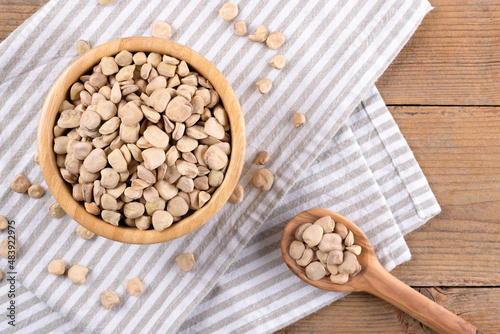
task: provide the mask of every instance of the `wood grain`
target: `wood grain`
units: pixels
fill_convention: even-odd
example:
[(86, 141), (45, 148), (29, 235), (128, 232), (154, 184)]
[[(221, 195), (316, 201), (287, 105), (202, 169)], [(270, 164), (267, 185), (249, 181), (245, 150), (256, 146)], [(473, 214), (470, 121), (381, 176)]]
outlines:
[(377, 83), (383, 97), (387, 104), (396, 105), (500, 105), (500, 63), (497, 58), (500, 53), (500, 2), (491, 0), (430, 0), (431, 4), (435, 7), (424, 19), (420, 27)]
[[(277, 334), (341, 333), (399, 333), (412, 334), (433, 333), (435, 332), (425, 327), (405, 314), (393, 309), (388, 303), (366, 293), (354, 293), (313, 314), (300, 320), (284, 329), (277, 332)], [(500, 288), (417, 288), (418, 291), (431, 298), (475, 325), (486, 333), (500, 333), (500, 311), (498, 307), (500, 303)]]
[(500, 224), (499, 220), (500, 206), (500, 108), (460, 107), (391, 107), (392, 113), (428, 179), (442, 209), (440, 215), (406, 237), (414, 259), (395, 269), (394, 274), (410, 285), (427, 286), (482, 286), (500, 285)]
[(43, 6), (49, 0), (31, 0), (27, 1), (21, 0), (0, 0), (0, 41), (1, 41), (8, 37), (11, 32), (13, 31), (28, 18)]

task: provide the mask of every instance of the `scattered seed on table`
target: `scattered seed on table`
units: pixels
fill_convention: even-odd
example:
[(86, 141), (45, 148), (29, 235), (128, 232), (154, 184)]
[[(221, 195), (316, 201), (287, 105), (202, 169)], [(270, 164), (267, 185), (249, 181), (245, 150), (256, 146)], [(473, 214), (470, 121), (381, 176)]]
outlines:
[(0, 256), (7, 258), (9, 257), (9, 252), (12, 253), (12, 252), (15, 253), (10, 255), (15, 255), (15, 254), (17, 250), (17, 242), (15, 239), (13, 244), (11, 243), (9, 243), (9, 239), (7, 238), (0, 242)]
[(266, 94), (271, 90), (272, 86), (272, 82), (270, 79), (266, 78), (259, 80), (256, 83), (257, 88), (258, 86), (259, 93), (264, 94)]
[(278, 70), (280, 70), (284, 68), (286, 61), (285, 57), (281, 55), (276, 55), (271, 58), (270, 63), (271, 66)]
[(244, 189), (242, 185), (238, 184), (237, 184), (235, 188), (228, 201), (231, 203), (236, 204), (240, 203), (243, 201), (244, 197)]
[(127, 287), (128, 292), (133, 296), (136, 296), (141, 293), (144, 289), (144, 285), (142, 281), (138, 278), (136, 277), (128, 280), (126, 285)]
[(266, 41), (267, 46), (272, 50), (276, 50), (277, 49), (282, 45), (284, 44), (286, 39), (285, 39), (284, 35), (280, 32), (275, 31), (275, 32), (270, 33), (267, 38)]
[(219, 14), (224, 21), (230, 21), (234, 19), (238, 14), (238, 9), (237, 5), (231, 2), (227, 2), (229, 3), (225, 3), (221, 8), (220, 7)]
[(0, 230), (4, 230), (7, 229), (8, 225), (8, 220), (2, 215), (0, 215)]
[(82, 55), (87, 52), (91, 49), (90, 43), (88, 41), (82, 40), (80, 40), (76, 43), (75, 48), (79, 55)]
[(264, 151), (261, 151), (257, 156), (255, 160), (255, 164), (258, 165), (263, 165), (267, 164), (270, 160), (270, 155), (268, 152)]
[(30, 181), (27, 178), (27, 177), (22, 174), (17, 174), (19, 175), (16, 175), (13, 181), (10, 186), (12, 190), (19, 193), (23, 193), (27, 192), (31, 185)]
[(256, 29), (254, 33), (254, 34), (249, 35), (249, 39), (252, 41), (261, 43), (264, 42), (265, 42), (269, 35), (268, 29), (264, 26), (263, 25), (259, 25)]
[(120, 300), (119, 296), (113, 291), (109, 290), (106, 290), (101, 293), (100, 299), (102, 304), (104, 308), (108, 310), (115, 306), (119, 304)]
[(80, 225), (78, 225), (75, 230), (75, 231), (79, 237), (80, 237), (83, 239), (88, 240), (92, 239), (95, 235), (93, 232)]
[(51, 261), (48, 266), (48, 271), (50, 274), (57, 275), (61, 275), (65, 273), (65, 261), (62, 259), (57, 259)]
[(243, 36), (247, 35), (247, 26), (245, 22), (246, 21), (241, 20), (234, 23), (233, 30), (236, 36)]
[(78, 284), (80, 285), (84, 283), (86, 279), (86, 275), (88, 274), (89, 269), (86, 267), (79, 264), (78, 264), (71, 266), (68, 272), (68, 277), (73, 283)]
[(114, 0), (98, 0), (98, 3), (103, 6), (109, 5), (110, 4), (116, 1)]
[(167, 40), (171, 38), (173, 32), (173, 28), (172, 27), (168, 22), (162, 21), (156, 21), (153, 23), (152, 32), (152, 36), (157, 38), (161, 38)]
[(49, 206), (49, 214), (54, 218), (60, 218), (66, 214), (65, 212), (59, 204), (59, 203), (56, 202)]
[(271, 171), (267, 169), (263, 168), (261, 169), (257, 169), (254, 173), (253, 179), (253, 183), (254, 187), (258, 188), (261, 190), (266, 191), (270, 190), (273, 184), (274, 178), (274, 177)]
[(191, 271), (194, 267), (195, 263), (194, 255), (191, 253), (185, 253), (177, 256), (175, 260), (176, 262), (183, 271), (187, 272)]
[(293, 119), (293, 124), (296, 128), (302, 125), (306, 124), (307, 121), (306, 116), (301, 113), (298, 112), (294, 114)]
[(45, 191), (41, 185), (31, 185), (28, 190), (28, 194), (31, 198), (38, 199), (42, 197), (45, 193)]

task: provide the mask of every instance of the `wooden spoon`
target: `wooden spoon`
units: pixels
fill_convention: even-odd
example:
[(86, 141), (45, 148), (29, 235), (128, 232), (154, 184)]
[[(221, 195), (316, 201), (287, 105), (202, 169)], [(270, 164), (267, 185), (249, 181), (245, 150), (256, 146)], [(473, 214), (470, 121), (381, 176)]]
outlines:
[[(475, 333), (479, 334), (483, 332), (461, 318), (421, 294), (399, 280), (382, 267), (367, 237), (355, 224), (344, 217), (331, 211), (322, 209), (311, 209), (297, 214), (286, 226), (281, 237), (281, 251), (286, 264), (298, 277), (307, 283), (324, 290), (342, 292), (367, 292), (385, 300), (440, 333)], [(331, 216), (336, 223), (341, 223), (354, 233), (355, 244), (362, 246), (362, 253), (357, 257), (363, 269), (354, 277), (350, 277), (345, 285), (334, 284), (328, 276), (318, 281), (312, 281), (305, 275), (305, 268), (297, 265), (294, 259), (289, 256), (289, 246), (295, 239), (295, 232), (298, 226), (305, 223), (313, 223), (318, 219), (327, 215)]]

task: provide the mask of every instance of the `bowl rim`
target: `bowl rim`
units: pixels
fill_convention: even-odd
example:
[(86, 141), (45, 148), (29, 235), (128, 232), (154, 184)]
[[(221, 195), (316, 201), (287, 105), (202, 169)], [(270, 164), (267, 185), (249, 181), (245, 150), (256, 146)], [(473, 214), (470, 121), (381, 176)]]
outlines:
[[(39, 163), (46, 183), (53, 196), (67, 214), (84, 227), (101, 236), (116, 241), (135, 244), (148, 244), (164, 242), (178, 238), (192, 232), (202, 226), (214, 216), (228, 200), (240, 178), (244, 163), (246, 146), (246, 131), (243, 113), (236, 94), (227, 80), (219, 70), (209, 61), (197, 52), (186, 46), (171, 41), (150, 37), (128, 37), (111, 41), (98, 46), (85, 53), (70, 64), (59, 76), (50, 89), (44, 102), (39, 120), (37, 132), (37, 149), (39, 156)], [(143, 230), (134, 227), (114, 226), (87, 212), (82, 203), (73, 199), (66, 181), (62, 179), (53, 149), (53, 129), (61, 102), (67, 98), (67, 94), (72, 84), (98, 64), (101, 58), (107, 56), (113, 56), (123, 50), (127, 50), (131, 52), (155, 52), (184, 60), (192, 68), (209, 81), (217, 92), (229, 118), (231, 135), (231, 152), (228, 165), (223, 182), (216, 190), (205, 206), (160, 232), (153, 229)]]

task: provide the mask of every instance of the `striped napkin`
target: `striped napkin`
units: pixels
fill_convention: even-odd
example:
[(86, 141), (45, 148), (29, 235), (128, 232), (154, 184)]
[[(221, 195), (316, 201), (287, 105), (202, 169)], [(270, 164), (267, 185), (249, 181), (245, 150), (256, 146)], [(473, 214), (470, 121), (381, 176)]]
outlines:
[[(280, 72), (266, 64), (276, 51), (233, 34), (231, 25), (217, 17), (222, 1), (118, 1), (104, 8), (91, 1), (52, 0), (11, 35), (0, 48), (0, 213), (15, 221), (19, 245), (17, 255), (17, 328), (24, 332), (142, 332), (270, 332), (308, 314), (340, 297), (307, 286), (288, 272), (277, 255), (279, 234), (287, 220), (300, 211), (312, 207), (330, 208), (357, 222), (369, 236), (385, 266), (390, 269), (411, 257), (401, 235), (419, 226), (439, 211), (439, 207), (407, 145), (373, 85), (414, 31), (431, 7), (426, 0), (322, 1), (237, 1), (240, 11), (238, 18), (247, 21), (250, 31), (261, 24), (284, 33), (288, 41), (278, 50), (287, 60), (287, 66)], [(37, 201), (12, 192), (7, 188), (16, 173), (22, 172), (34, 183), (45, 185), (39, 167), (33, 163), (38, 112), (53, 81), (77, 56), (73, 46), (77, 40), (84, 39), (95, 45), (126, 36), (149, 36), (154, 20), (167, 20), (175, 29), (172, 39), (201, 53), (221, 70), (236, 91), (244, 111), (248, 136), (247, 159), (240, 182), (245, 188), (245, 200), (239, 205), (228, 204), (207, 224), (193, 233), (169, 243), (145, 246), (122, 244), (98, 237), (89, 242), (78, 238), (74, 232), (76, 224), (68, 215), (56, 221), (48, 216), (48, 206), (54, 201), (49, 193)], [(91, 268), (85, 285), (76, 286), (67, 279), (48, 274), (45, 267), (53, 258), (62, 258), (71, 264), (79, 263)], [(250, 186), (255, 155), (264, 149), (273, 156), (268, 166), (275, 174), (275, 183), (270, 192), (260, 192)], [(194, 270), (185, 274), (174, 263), (175, 256), (183, 252), (193, 252), (198, 262)], [(105, 289), (115, 290), (121, 297), (121, 304), (108, 312), (100, 306), (99, 295)], [(128, 296), (124, 282), (137, 275), (147, 287), (139, 297)], [(253, 84), (265, 76), (273, 80), (273, 91), (261, 97)], [(298, 110), (307, 116), (309, 122), (298, 130), (292, 126), (291, 117)], [(7, 307), (11, 300), (3, 292), (0, 296), (0, 307)], [(8, 332), (13, 329), (3, 320), (0, 330)], [(305, 302), (299, 307), (289, 302), (298, 298)]]
[(348, 217), (362, 229), (371, 241), (381, 263), (388, 270), (410, 259), (411, 255), (402, 235), (420, 226), (441, 211), (407, 144), (374, 86), (325, 149), (295, 184), (237, 257), (217, 284), (189, 316), (181, 327), (180, 333), (216, 333), (273, 332), (321, 308), (346, 295), (317, 289), (301, 281), (289, 270), (282, 260), (280, 242), (282, 230), (291, 217), (312, 207), (327, 208)]

